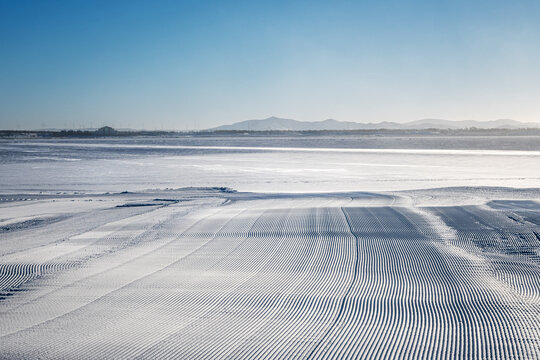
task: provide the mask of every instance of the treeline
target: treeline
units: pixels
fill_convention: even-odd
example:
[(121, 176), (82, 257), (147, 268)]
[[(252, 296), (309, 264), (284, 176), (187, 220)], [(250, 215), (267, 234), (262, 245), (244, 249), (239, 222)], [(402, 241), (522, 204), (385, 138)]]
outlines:
[(146, 131), (148, 130), (140, 131), (115, 131), (111, 133), (100, 133), (96, 131), (86, 130), (60, 130), (56, 131), (52, 130), (43, 131), (17, 130), (0, 130), (0, 137), (5, 138), (11, 138), (15, 137), (26, 138), (70, 138), (68, 137), (80, 138), (115, 137), (149, 136), (163, 136), (176, 134), (175, 132), (161, 131)]
[(0, 130), (0, 138), (98, 138), (105, 137), (166, 136), (170, 137), (187, 135), (204, 137), (211, 136), (313, 136), (346, 135), (351, 136), (355, 135), (362, 136), (540, 136), (540, 128), (514, 129), (484, 129), (476, 128), (454, 129), (374, 129), (352, 130), (311, 130), (299, 131), (279, 130), (257, 131), (230, 130), (218, 131), (154, 131), (150, 130), (132, 131), (120, 131), (108, 127), (95, 130), (45, 130), (41, 131), (19, 130)]
[(351, 135), (366, 136), (460, 136), (502, 136), (506, 135), (511, 136), (524, 136), (528, 135), (535, 136), (540, 136), (540, 128), (506, 129), (497, 128), (495, 129), (465, 128), (463, 129), (370, 129), (348, 130), (304, 130), (300, 131), (290, 130), (274, 130), (258, 131), (236, 130), (202, 131), (191, 133), (200, 136), (297, 136)]

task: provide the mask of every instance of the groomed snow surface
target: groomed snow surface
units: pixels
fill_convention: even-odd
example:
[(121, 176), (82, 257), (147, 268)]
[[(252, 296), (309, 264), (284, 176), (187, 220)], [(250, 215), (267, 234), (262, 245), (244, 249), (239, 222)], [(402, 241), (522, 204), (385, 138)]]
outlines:
[(0, 200), (0, 358), (102, 359), (143, 358), (151, 359), (276, 358), (416, 358), (540, 359), (540, 206), (537, 189), (526, 192), (483, 189), (485, 200), (467, 204), (467, 192), (478, 194), (474, 189), (435, 191), (386, 194), (367, 193), (302, 195), (231, 193), (217, 189), (190, 189), (156, 193), (88, 195), (5, 195)]

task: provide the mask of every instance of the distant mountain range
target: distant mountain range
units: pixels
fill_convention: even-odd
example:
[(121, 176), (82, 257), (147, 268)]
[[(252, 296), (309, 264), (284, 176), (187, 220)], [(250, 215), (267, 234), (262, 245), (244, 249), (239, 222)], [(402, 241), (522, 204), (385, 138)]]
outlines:
[(208, 131), (294, 131), (321, 130), (358, 130), (381, 129), (411, 130), (422, 129), (461, 129), (474, 127), (481, 129), (506, 129), (529, 128), (539, 128), (539, 123), (525, 123), (508, 119), (502, 119), (490, 121), (479, 121), (471, 120), (455, 121), (436, 119), (425, 119), (403, 123), (388, 122), (370, 123), (344, 122), (332, 119), (311, 122), (294, 120), (275, 117), (271, 117), (266, 119), (241, 121), (230, 125), (225, 125), (210, 129)]

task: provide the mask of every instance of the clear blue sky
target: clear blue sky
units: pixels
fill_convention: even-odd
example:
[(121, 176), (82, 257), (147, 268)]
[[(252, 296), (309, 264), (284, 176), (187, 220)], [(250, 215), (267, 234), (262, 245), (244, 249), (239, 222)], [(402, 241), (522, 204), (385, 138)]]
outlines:
[(107, 125), (118, 127), (172, 129), (204, 128), (249, 119), (276, 116), (307, 120), (335, 119), (364, 122), (393, 121), (402, 122), (426, 118), (444, 118), (454, 120), (511, 118), (522, 121), (540, 121), (540, 1), (470, 1), (166, 1), (50, 1), (0, 0), (0, 128), (85, 127)]

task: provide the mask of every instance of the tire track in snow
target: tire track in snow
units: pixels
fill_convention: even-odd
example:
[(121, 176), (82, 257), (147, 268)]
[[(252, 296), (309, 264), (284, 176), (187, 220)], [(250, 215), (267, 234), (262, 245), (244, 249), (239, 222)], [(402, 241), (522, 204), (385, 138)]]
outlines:
[[(347, 215), (343, 210), (343, 208), (340, 208), (346, 220), (349, 230), (354, 237), (355, 241), (356, 257), (354, 263), (354, 274), (341, 302), (338, 314), (332, 324), (325, 332), (322, 336), (323, 340), (327, 338), (330, 333), (334, 330), (336, 326), (342, 319), (344, 308), (350, 294), (353, 289), (353, 286), (357, 279), (358, 275), (358, 271), (359, 251), (358, 237), (353, 234), (350, 222), (350, 220)], [(309, 354), (308, 359), (312, 358), (319, 348), (322, 342), (319, 342), (311, 351)]]

